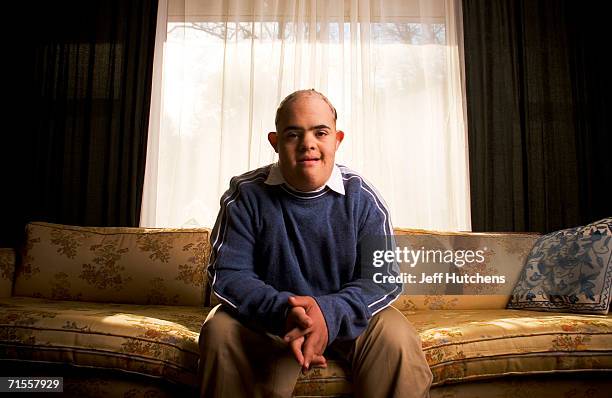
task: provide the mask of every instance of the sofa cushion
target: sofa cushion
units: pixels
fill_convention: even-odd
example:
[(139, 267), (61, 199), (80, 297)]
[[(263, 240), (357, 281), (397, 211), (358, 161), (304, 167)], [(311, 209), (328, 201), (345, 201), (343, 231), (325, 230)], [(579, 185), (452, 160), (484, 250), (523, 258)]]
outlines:
[[(463, 381), (495, 378), (500, 376), (562, 373), (566, 372), (585, 373), (612, 371), (612, 315), (578, 315), (559, 313), (543, 313), (520, 310), (495, 309), (491, 310), (452, 310), (406, 311), (402, 312), (420, 334), (425, 355), (434, 375), (433, 386), (445, 385)], [(298, 396), (322, 396), (350, 394), (352, 390), (350, 372), (345, 362), (331, 361), (327, 369), (314, 369), (299, 379), (294, 393)]]
[(502, 375), (521, 374), (612, 370), (612, 315), (578, 315), (563, 313), (546, 313), (521, 310), (442, 310), (430, 311), (403, 312), (419, 332), (425, 354), (434, 376), (433, 385), (462, 381), (495, 377)]
[[(496, 309), (498, 310), (452, 310), (406, 311), (402, 312), (420, 334), (425, 355), (434, 375), (433, 386), (437, 386), (469, 380), (489, 379), (501, 376), (561, 373), (569, 371), (574, 372), (612, 371), (612, 316), (596, 315), (576, 315), (560, 313), (542, 313), (529, 311)], [(308, 383), (308, 377), (304, 376), (299, 379), (295, 392), (299, 396), (322, 396), (346, 394), (351, 391), (350, 375), (346, 363), (336, 362), (326, 369), (315, 369), (308, 374), (314, 383)]]
[(607, 314), (612, 296), (612, 218), (606, 218), (585, 226), (566, 229), (548, 234), (538, 239), (527, 259), (520, 278), (515, 286), (508, 308), (550, 311), (564, 311)]
[[(197, 386), (197, 370), (199, 354), (198, 338), (201, 327), (210, 309), (187, 306), (154, 306), (67, 301), (22, 297), (0, 299), (0, 358), (28, 362), (59, 362), (77, 366), (133, 372), (147, 376), (162, 377), (171, 381), (193, 387)], [(310, 395), (315, 392), (322, 392), (326, 395), (340, 395), (352, 392), (349, 373), (346, 362), (330, 359), (327, 369), (314, 369), (305, 375), (301, 375), (296, 387), (296, 395)]]
[[(405, 263), (401, 264), (402, 272), (420, 273), (435, 268), (444, 273), (455, 273), (459, 275), (472, 275), (479, 274), (485, 276), (504, 275), (505, 283), (447, 284), (441, 283), (425, 288), (416, 284), (404, 284), (404, 294), (392, 304), (400, 310), (483, 309), (502, 309), (506, 307), (513, 288), (520, 275), (526, 258), (540, 234), (532, 233), (489, 233), (467, 232), (443, 232), (395, 228), (397, 244), (401, 247), (406, 246), (418, 251), (434, 250), (445, 252), (451, 251), (457, 253), (468, 251), (481, 251), (484, 262), (474, 261), (457, 266), (453, 263), (444, 264), (439, 262), (421, 262), (415, 267), (409, 267)], [(488, 296), (484, 300), (483, 295)]]
[[(33, 361), (61, 362), (97, 368), (116, 369), (165, 378), (171, 381), (192, 386), (197, 385), (198, 335), (208, 310), (195, 307), (153, 306), (91, 303), (15, 297), (0, 300), (0, 358)], [(425, 354), (434, 375), (434, 386), (466, 380), (491, 378), (501, 375), (564, 372), (612, 371), (612, 316), (545, 313), (517, 310), (440, 310), (436, 311), (406, 311), (402, 312), (420, 333)], [(320, 396), (349, 394), (352, 390), (350, 371), (344, 361), (330, 360), (327, 369), (314, 369), (299, 378), (295, 391), (296, 396)]]
[(0, 298), (0, 358), (36, 362), (58, 362), (104, 369), (112, 369), (138, 373), (148, 376), (162, 377), (171, 381), (193, 386), (197, 385), (197, 368), (199, 355), (198, 338), (201, 327), (208, 313), (208, 309), (189, 306), (153, 306), (126, 304), (111, 304), (41, 299), (24, 297)]
[(209, 254), (209, 229), (168, 229), (79, 227), (45, 223), (29, 223), (26, 228), (27, 236), (21, 264), (17, 268), (13, 295), (66, 300), (144, 304), (184, 305), (200, 305), (204, 303), (205, 268)]
[(312, 368), (305, 374), (300, 373), (293, 392), (293, 396), (302, 398), (311, 397), (352, 397), (353, 389), (349, 364), (344, 360), (331, 358), (327, 358), (327, 368)]

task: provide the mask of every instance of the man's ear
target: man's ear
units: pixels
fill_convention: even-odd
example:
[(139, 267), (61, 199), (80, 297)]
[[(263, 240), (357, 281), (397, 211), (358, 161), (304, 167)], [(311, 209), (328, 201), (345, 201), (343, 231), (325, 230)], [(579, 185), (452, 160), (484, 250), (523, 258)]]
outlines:
[(274, 149), (276, 153), (278, 153), (278, 149), (277, 142), (278, 137), (276, 132), (269, 132), (268, 135), (268, 140), (271, 145)]
[(337, 150), (340, 144), (344, 138), (344, 132), (340, 130), (337, 130), (336, 135), (336, 150)]

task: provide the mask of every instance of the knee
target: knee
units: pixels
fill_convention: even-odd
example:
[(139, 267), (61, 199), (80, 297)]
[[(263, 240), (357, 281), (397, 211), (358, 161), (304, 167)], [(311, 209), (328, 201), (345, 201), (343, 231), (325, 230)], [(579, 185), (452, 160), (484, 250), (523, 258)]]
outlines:
[(199, 342), (200, 352), (209, 352), (225, 345), (234, 333), (233, 331), (237, 326), (238, 321), (223, 311), (217, 311), (214, 315), (203, 324), (199, 338)]
[(391, 307), (388, 307), (372, 318), (371, 322), (373, 323), (372, 328), (377, 337), (383, 340), (391, 348), (397, 349), (408, 346), (421, 348), (421, 340), (419, 334), (410, 322), (397, 310)]

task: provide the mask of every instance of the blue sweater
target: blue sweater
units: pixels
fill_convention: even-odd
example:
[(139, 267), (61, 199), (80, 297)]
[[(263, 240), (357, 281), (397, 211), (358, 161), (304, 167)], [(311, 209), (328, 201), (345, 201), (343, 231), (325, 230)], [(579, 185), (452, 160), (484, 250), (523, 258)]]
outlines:
[(313, 296), (321, 309), (327, 324), (330, 345), (334, 340), (354, 339), (362, 333), (371, 317), (391, 303), (401, 292), (402, 284), (376, 284), (371, 275), (376, 271), (386, 275), (398, 275), (397, 264), (388, 264), (379, 269), (373, 267), (371, 258), (361, 259), (361, 245), (366, 243), (366, 238), (393, 234), (388, 210), (376, 190), (357, 174), (340, 165), (345, 191), (345, 196), (326, 187), (321, 192), (305, 193), (291, 190), (288, 186), (263, 184), (271, 169), (269, 165), (230, 179), (230, 189), (221, 197), (221, 208), (211, 236), (212, 252), (208, 270), (213, 291), (224, 306), (240, 318), (259, 324), (269, 332), (284, 335), (288, 296), (297, 295)]

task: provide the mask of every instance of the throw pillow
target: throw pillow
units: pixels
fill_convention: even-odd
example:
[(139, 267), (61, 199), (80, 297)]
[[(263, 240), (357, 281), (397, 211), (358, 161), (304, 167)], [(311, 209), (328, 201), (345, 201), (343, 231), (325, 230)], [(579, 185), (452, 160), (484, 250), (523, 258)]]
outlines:
[(556, 231), (538, 238), (527, 259), (521, 275), (514, 288), (508, 307), (514, 309), (529, 309), (547, 311), (564, 311), (585, 313), (608, 314), (612, 290), (612, 217), (600, 220), (584, 226)]

